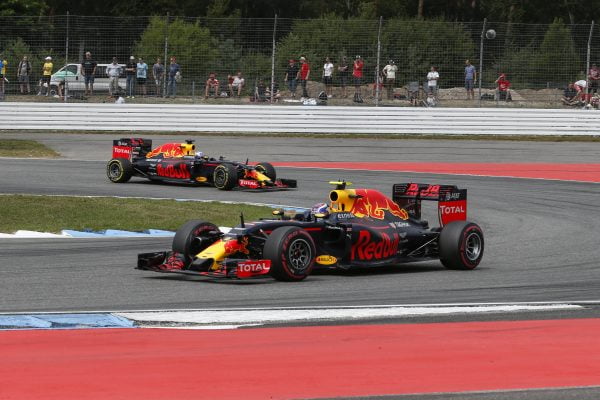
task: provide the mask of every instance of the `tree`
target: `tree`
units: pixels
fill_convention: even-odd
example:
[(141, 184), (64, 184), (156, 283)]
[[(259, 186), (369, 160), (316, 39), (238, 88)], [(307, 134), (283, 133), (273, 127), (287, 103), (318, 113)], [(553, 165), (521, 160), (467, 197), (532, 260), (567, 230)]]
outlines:
[(582, 64), (577, 54), (570, 28), (566, 26), (560, 18), (557, 18), (548, 28), (545, 35), (536, 57), (534, 57), (535, 62), (534, 67), (538, 77), (538, 83), (553, 82), (567, 82), (574, 79), (581, 70)]

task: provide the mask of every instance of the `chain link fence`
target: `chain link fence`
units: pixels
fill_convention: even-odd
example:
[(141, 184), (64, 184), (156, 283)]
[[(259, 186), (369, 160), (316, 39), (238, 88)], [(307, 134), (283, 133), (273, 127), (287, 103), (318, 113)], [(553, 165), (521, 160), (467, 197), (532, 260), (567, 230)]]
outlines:
[[(0, 17), (0, 53), (4, 62), (4, 84), (2, 89), (8, 101), (42, 100), (32, 95), (49, 93), (51, 99), (61, 94), (60, 101), (110, 101), (107, 67), (115, 57), (121, 68), (117, 92), (143, 102), (298, 102), (303, 94), (315, 99), (322, 91), (330, 94), (327, 104), (354, 105), (355, 93), (359, 89), (365, 105), (426, 105), (428, 82), (427, 75), (433, 65), (440, 76), (435, 96), (442, 106), (499, 106), (560, 107), (564, 89), (572, 82), (588, 79), (588, 70), (600, 58), (599, 33), (594, 25), (568, 25), (558, 20), (549, 25), (496, 23), (487, 21), (474, 23), (410, 20), (347, 20), (333, 17), (313, 20), (220, 18), (216, 19), (164, 16), (142, 17), (100, 17), (63, 15), (50, 17)], [(85, 77), (81, 67), (87, 52), (91, 52), (91, 59), (97, 63), (93, 94), (85, 93)], [(477, 69), (474, 100), (467, 100), (465, 85), (465, 62), (468, 58)], [(510, 82), (511, 101), (499, 101), (496, 80), (502, 72)], [(306, 83), (306, 94), (297, 80), (301, 57), (305, 58), (310, 70)], [(52, 78), (48, 87), (40, 82), (46, 57), (52, 57)], [(360, 79), (353, 78), (353, 63), (359, 55), (364, 64)], [(130, 71), (135, 77), (127, 80), (126, 65), (132, 56), (137, 68)], [(165, 71), (153, 74), (153, 66), (158, 62), (162, 63)], [(179, 76), (170, 68), (171, 58), (180, 66)], [(137, 67), (138, 63), (147, 65), (146, 79)], [(387, 73), (394, 64), (397, 70), (393, 79)], [(238, 85), (237, 73), (244, 79), (243, 87)], [(21, 62), (24, 56), (28, 58), (30, 69)], [(328, 57), (334, 67), (324, 68)], [(268, 95), (279, 90), (279, 97)], [(209, 80), (211, 74), (218, 82)], [(296, 85), (296, 96), (291, 96)]]

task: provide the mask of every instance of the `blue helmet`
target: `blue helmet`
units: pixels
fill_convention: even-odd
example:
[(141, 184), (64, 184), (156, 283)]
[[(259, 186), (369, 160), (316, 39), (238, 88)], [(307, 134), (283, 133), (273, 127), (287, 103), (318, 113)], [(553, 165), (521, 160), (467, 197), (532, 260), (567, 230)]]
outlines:
[(329, 206), (325, 203), (317, 203), (311, 208), (311, 212), (313, 215), (316, 214), (323, 214), (328, 215), (329, 213)]

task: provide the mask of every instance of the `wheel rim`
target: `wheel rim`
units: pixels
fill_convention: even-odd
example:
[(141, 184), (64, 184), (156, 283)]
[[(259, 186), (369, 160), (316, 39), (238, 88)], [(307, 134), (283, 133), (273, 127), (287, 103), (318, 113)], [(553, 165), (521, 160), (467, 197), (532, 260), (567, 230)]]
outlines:
[(468, 260), (472, 261), (476, 261), (479, 257), (481, 253), (482, 247), (482, 241), (480, 236), (477, 232), (472, 232), (467, 236), (466, 241), (465, 250), (465, 254)]
[(114, 179), (118, 178), (121, 174), (121, 169), (118, 163), (112, 163), (109, 167), (109, 173), (110, 177)]
[(308, 268), (312, 260), (312, 253), (310, 245), (306, 240), (302, 239), (296, 239), (290, 246), (288, 253), (288, 260), (291, 265), (294, 272), (302, 272)]
[(217, 168), (215, 171), (215, 175), (214, 180), (215, 186), (220, 187), (224, 186), (226, 179), (226, 175), (225, 171), (221, 168)]

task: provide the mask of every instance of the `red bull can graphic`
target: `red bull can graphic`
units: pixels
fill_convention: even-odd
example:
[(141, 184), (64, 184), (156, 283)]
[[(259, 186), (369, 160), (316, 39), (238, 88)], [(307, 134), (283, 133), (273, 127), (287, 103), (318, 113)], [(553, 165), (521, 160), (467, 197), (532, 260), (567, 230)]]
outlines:
[(370, 189), (347, 189), (350, 194), (349, 198), (355, 198), (349, 212), (359, 217), (369, 217), (377, 219), (384, 219), (386, 211), (399, 218), (405, 220), (409, 218), (407, 211), (402, 208), (397, 204), (379, 191)]
[(167, 143), (156, 148), (147, 154), (145, 158), (154, 158), (162, 155), (163, 158), (174, 158), (183, 157), (185, 154), (181, 146), (181, 144), (177, 143)]

